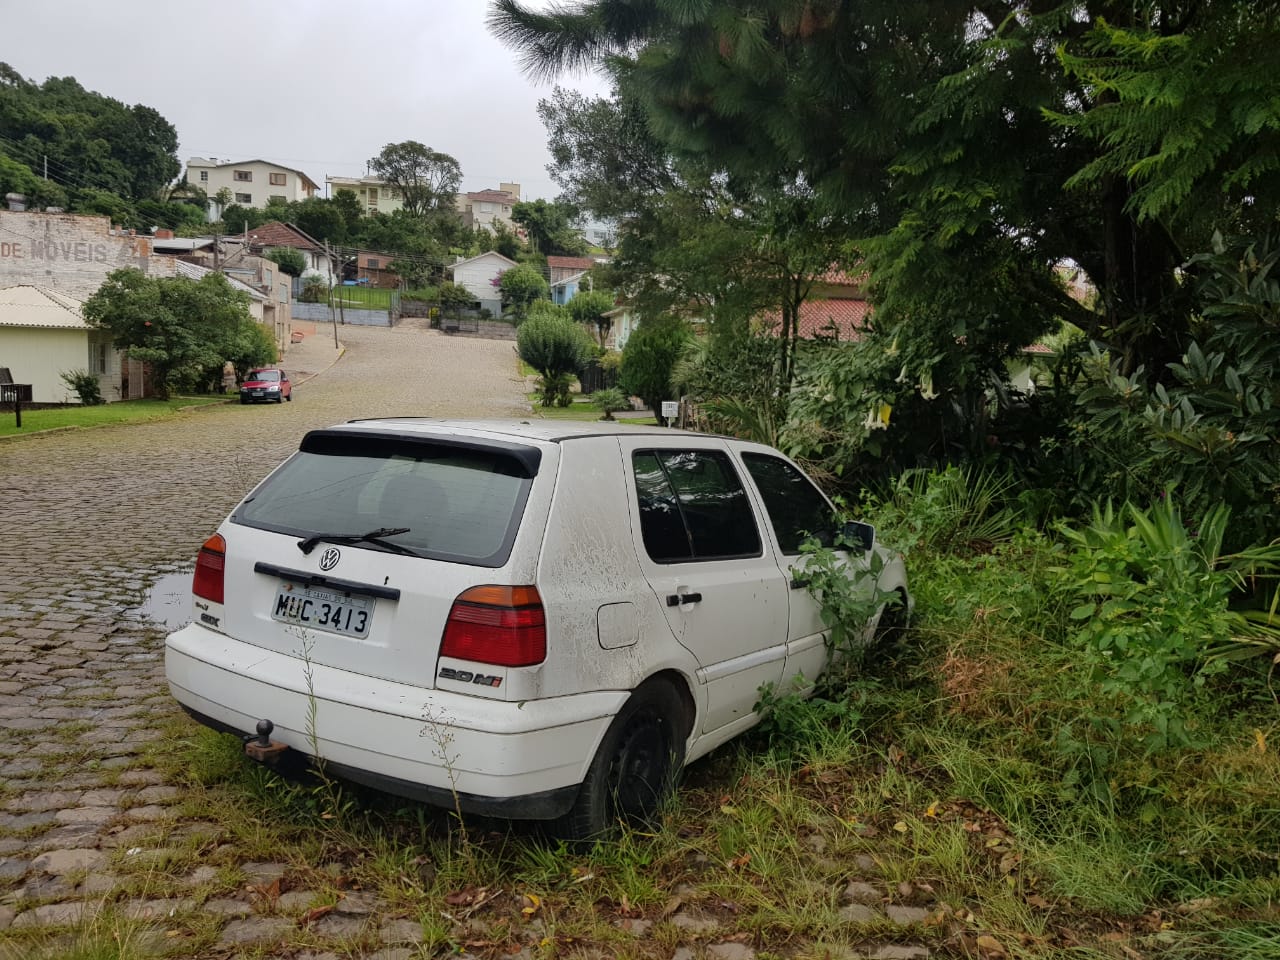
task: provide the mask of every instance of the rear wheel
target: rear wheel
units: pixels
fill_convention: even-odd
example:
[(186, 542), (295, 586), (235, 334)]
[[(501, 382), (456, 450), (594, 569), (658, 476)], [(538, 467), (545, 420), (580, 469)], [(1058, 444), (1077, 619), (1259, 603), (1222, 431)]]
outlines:
[(285, 400), (291, 402), (292, 398), (291, 392), (286, 395), (285, 396)]
[(651, 820), (673, 790), (684, 760), (689, 721), (683, 700), (669, 681), (654, 679), (636, 689), (611, 724), (589, 768), (573, 807), (553, 825), (556, 834), (571, 839), (588, 839), (606, 834), (620, 822), (643, 822)]

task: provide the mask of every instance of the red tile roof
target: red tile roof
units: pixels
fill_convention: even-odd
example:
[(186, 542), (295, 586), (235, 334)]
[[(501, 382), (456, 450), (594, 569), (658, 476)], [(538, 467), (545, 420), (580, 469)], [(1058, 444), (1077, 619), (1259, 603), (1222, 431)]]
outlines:
[(467, 193), (466, 198), (473, 201), (507, 203), (513, 203), (517, 202), (515, 196), (507, 191), (491, 189), (487, 189), (480, 191)]
[(323, 247), (297, 227), (272, 220), (250, 231), (251, 243), (254, 248), (277, 247), (289, 247), (312, 252), (323, 252)]
[(548, 256), (547, 261), (549, 268), (567, 268), (575, 270), (588, 270), (594, 267), (596, 263), (593, 259), (586, 257)]
[[(859, 339), (861, 329), (871, 311), (871, 305), (868, 301), (859, 299), (816, 299), (803, 302), (801, 306), (797, 333), (801, 339), (815, 339), (819, 337), (835, 338), (841, 341), (851, 341)], [(776, 331), (781, 325), (781, 315), (775, 311), (767, 314), (763, 317), (765, 324)]]

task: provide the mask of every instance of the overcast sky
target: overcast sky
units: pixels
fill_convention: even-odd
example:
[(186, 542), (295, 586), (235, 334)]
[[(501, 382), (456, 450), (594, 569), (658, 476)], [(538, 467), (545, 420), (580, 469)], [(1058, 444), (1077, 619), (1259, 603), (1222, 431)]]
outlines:
[[(552, 85), (534, 85), (520, 73), (512, 51), (496, 42), (483, 24), (488, 0), (381, 0), (376, 4), (311, 0), (230, 0), (180, 4), (165, 0), (36, 0), (4, 4), (4, 45), (0, 57), (25, 77), (41, 82), (49, 76), (73, 76), (87, 88), (130, 104), (151, 105), (178, 129), (180, 162), (197, 155), (229, 161), (262, 158), (303, 170), (323, 188), (326, 175), (363, 175), (367, 160), (388, 143), (414, 139), (455, 157), (462, 167), (464, 191), (498, 187), (499, 181), (520, 182), (524, 198), (554, 197), (558, 191), (544, 169), (549, 160), (545, 131), (535, 111), (538, 99), (551, 95)], [(603, 96), (608, 85), (594, 75), (559, 77), (559, 84)]]

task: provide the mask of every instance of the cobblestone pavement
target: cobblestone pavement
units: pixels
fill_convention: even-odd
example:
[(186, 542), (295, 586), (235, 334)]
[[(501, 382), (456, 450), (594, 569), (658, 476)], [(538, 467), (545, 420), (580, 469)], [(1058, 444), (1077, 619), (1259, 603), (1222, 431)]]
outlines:
[[(355, 417), (401, 414), (452, 416), (516, 416), (527, 411), (511, 342), (452, 339), (411, 320), (394, 329), (343, 327), (344, 355), (337, 361), (325, 327), (290, 354), (284, 366), (301, 382), (290, 404), (211, 407), (162, 422), (57, 433), (0, 445), (0, 887), (0, 957), (28, 955), (31, 933), (75, 930), (109, 902), (114, 916), (164, 918), (200, 912), (203, 924), (215, 923), (213, 956), (232, 956), (280, 941), (282, 928), (297, 929), (286, 904), (264, 917), (228, 891), (278, 880), (285, 865), (245, 862), (230, 881), (224, 869), (199, 865), (161, 892), (139, 880), (136, 858), (159, 857), (176, 845), (200, 845), (199, 833), (217, 826), (181, 817), (182, 791), (146, 762), (146, 751), (177, 711), (162, 680), (162, 629), (136, 611), (147, 587), (161, 575), (189, 569), (197, 548), (247, 489), (290, 453), (305, 430)], [(420, 932), (416, 923), (383, 919), (370, 897), (352, 894), (325, 921), (338, 930), (362, 929), (387, 959), (404, 956)]]

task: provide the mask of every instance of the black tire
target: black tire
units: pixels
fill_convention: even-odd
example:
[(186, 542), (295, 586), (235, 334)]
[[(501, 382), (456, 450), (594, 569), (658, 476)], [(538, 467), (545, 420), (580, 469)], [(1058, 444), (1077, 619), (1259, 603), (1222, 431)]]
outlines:
[(249, 403), (249, 399), (246, 397), (241, 396), (243, 397), (240, 397), (240, 402), (243, 406)]
[(901, 643), (908, 625), (908, 613), (905, 598), (899, 590), (896, 595), (897, 599), (886, 605), (882, 611), (873, 636), (872, 645), (874, 649), (890, 649)]
[(291, 392), (285, 396), (285, 400), (289, 402), (291, 402), (292, 398), (292, 396)]
[(571, 809), (553, 824), (553, 832), (566, 839), (587, 840), (608, 834), (619, 822), (650, 822), (673, 791), (684, 762), (686, 740), (690, 723), (683, 700), (669, 681), (654, 678), (636, 689), (608, 728)]
[(277, 395), (275, 399), (275, 403), (279, 404), (283, 402), (283, 398), (281, 395)]

